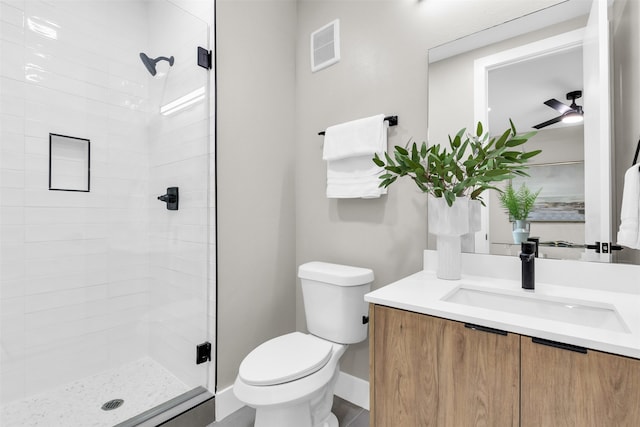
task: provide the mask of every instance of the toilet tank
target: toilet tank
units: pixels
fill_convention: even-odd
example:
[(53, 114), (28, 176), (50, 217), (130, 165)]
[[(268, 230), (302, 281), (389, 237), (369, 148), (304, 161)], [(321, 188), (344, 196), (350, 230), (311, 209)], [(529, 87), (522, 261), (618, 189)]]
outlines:
[(368, 316), (368, 305), (364, 300), (364, 295), (369, 292), (374, 278), (374, 273), (371, 269), (321, 262), (310, 262), (299, 266), (298, 275), (301, 281), (307, 327), (310, 333), (336, 343), (349, 344), (363, 341), (367, 338), (368, 325), (363, 322), (363, 317)]

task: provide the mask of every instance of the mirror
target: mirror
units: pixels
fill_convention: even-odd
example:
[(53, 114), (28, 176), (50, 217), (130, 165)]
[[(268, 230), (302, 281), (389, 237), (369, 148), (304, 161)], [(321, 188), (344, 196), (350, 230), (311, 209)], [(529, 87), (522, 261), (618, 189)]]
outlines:
[[(542, 257), (610, 262), (615, 257), (603, 252), (601, 243), (596, 251), (585, 246), (615, 240), (614, 223), (612, 216), (610, 117), (608, 71), (603, 72), (603, 65), (608, 70), (608, 51), (602, 49), (602, 38), (608, 42), (607, 3), (571, 0), (526, 16), (437, 47), (429, 51), (429, 142), (441, 142), (461, 128), (474, 129), (476, 121), (482, 121), (492, 134), (500, 134), (507, 129), (510, 117), (520, 132), (529, 132), (533, 126), (558, 118), (561, 113), (543, 102), (554, 99), (568, 106), (574, 101), (584, 109), (584, 123), (569, 125), (558, 122), (543, 126), (528, 144), (528, 149), (542, 148), (543, 153), (532, 160), (527, 185), (534, 190), (543, 188), (538, 201), (546, 213), (537, 212), (531, 223), (531, 236), (540, 237)], [(500, 206), (496, 192), (492, 191), (482, 215), (483, 228), (476, 236), (471, 248), (474, 252), (510, 255), (517, 255), (520, 249), (511, 238), (512, 226), (507, 215)], [(436, 247), (430, 236), (429, 247)], [(575, 91), (582, 91), (577, 99)], [(573, 99), (567, 97), (572, 92)]]

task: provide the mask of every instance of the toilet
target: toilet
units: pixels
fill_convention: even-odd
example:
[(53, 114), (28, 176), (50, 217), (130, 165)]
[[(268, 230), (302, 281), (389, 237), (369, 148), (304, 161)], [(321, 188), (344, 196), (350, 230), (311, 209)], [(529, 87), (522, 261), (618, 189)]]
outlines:
[(249, 353), (242, 362), (233, 389), (237, 398), (247, 405), (256, 409), (255, 427), (338, 427), (337, 418), (331, 412), (334, 387), (339, 374), (339, 361), (349, 344), (361, 342), (366, 339), (368, 330), (367, 319), (367, 304), (363, 297), (369, 291), (374, 277), (373, 271), (369, 269), (322, 262), (310, 262), (299, 266), (298, 273), (301, 282), (308, 333), (294, 332), (274, 338), (262, 344)]

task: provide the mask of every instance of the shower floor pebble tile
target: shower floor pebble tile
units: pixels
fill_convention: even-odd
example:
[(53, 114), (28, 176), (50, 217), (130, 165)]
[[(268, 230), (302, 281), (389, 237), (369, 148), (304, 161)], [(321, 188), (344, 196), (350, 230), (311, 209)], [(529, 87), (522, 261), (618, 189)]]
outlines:
[[(79, 380), (20, 401), (12, 402), (0, 408), (0, 427), (110, 427), (190, 390), (186, 385), (151, 358), (144, 358), (133, 362), (128, 363), (117, 369), (107, 371)], [(102, 405), (113, 399), (123, 399), (124, 403), (119, 408), (109, 411), (101, 410)]]

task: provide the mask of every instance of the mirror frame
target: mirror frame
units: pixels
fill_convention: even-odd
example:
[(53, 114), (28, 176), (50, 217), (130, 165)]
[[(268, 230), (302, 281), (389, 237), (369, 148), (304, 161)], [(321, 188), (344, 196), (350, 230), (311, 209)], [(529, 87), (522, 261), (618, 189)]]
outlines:
[[(489, 71), (518, 62), (549, 54), (556, 53), (582, 46), (584, 37), (584, 29), (578, 29), (502, 51), (474, 60), (474, 80), (473, 84), (474, 96), (474, 123), (480, 122), (489, 125), (488, 109), (489, 87)], [(481, 211), (481, 235), (490, 233), (490, 198), (486, 199)], [(475, 253), (490, 253), (491, 239), (475, 239)]]

